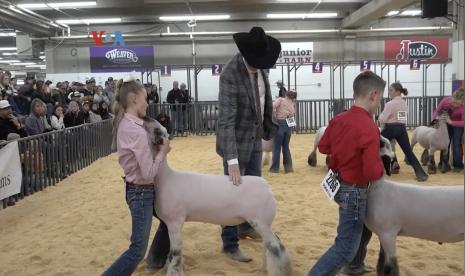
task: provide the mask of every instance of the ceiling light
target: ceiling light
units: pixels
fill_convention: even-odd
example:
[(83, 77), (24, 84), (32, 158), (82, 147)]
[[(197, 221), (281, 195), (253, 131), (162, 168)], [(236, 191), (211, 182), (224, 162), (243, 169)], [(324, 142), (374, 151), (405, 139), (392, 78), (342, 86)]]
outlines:
[(267, 18), (272, 19), (296, 19), (315, 18), (331, 18), (336, 17), (339, 15), (336, 13), (332, 12), (329, 12), (325, 13), (275, 13), (267, 14)]
[(17, 5), (18, 7), (32, 10), (35, 9), (68, 9), (82, 7), (96, 6), (97, 5), (96, 1), (84, 1), (80, 2), (64, 2), (42, 3), (35, 3), (19, 4)]
[(417, 16), (422, 14), (422, 11), (420, 10), (406, 10), (404, 11), (399, 15), (404, 16)]
[(0, 37), (15, 37), (16, 35), (16, 33), (14, 32), (8, 32), (6, 33), (0, 33)]
[(38, 57), (41, 59), (45, 59), (47, 57), (44, 55)]
[(31, 62), (11, 62), (13, 66), (14, 65), (20, 66), (27, 65), (34, 65), (37, 63)]
[(387, 16), (394, 16), (400, 13), (399, 12), (398, 10), (394, 10), (389, 12), (388, 11)]
[(31, 68), (37, 67), (35, 68), (39, 67), (42, 67), (46, 65), (34, 64), (30, 64), (32, 65), (27, 65), (24, 67)]
[(168, 16), (163, 16), (158, 18), (162, 21), (187, 21), (194, 20), (198, 21), (219, 20), (223, 20), (230, 19), (230, 15), (225, 14), (221, 14), (219, 15), (193, 15), (195, 16), (190, 15), (186, 15)]
[(14, 51), (18, 49), (15, 47), (0, 47), (0, 51)]
[(98, 19), (100, 18), (87, 19), (83, 18), (85, 19), (62, 19), (56, 20), (57, 23), (62, 24), (72, 25), (85, 24), (89, 25), (90, 24), (95, 24), (114, 23), (119, 23), (123, 20), (120, 18), (104, 18)]
[(0, 60), (0, 63), (13, 63), (20, 62), (20, 60)]
[(2, 53), (2, 55), (6, 56), (10, 56), (17, 55), (17, 53), (16, 53), (4, 52), (6, 53)]

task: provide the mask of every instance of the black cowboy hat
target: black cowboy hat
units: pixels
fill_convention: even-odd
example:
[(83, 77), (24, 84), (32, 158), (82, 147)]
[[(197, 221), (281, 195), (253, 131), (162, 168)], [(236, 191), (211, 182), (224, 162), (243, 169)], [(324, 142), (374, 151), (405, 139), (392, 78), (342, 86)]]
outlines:
[(267, 69), (272, 68), (275, 64), (278, 58), (281, 51), (281, 45), (279, 41), (271, 36), (267, 36), (264, 31), (261, 27), (254, 27), (248, 32), (237, 33), (233, 35), (234, 40), (242, 55), (249, 65), (258, 69)]

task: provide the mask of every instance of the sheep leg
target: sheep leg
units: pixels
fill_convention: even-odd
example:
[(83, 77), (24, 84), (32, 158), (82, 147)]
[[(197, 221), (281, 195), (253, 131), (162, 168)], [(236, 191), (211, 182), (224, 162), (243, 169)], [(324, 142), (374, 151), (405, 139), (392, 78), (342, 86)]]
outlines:
[(434, 154), (435, 150), (434, 149), (430, 149), (429, 152), (428, 170), (428, 173), (431, 174), (436, 174), (437, 169), (435, 161)]
[(291, 276), (292, 272), (290, 258), (285, 248), (282, 244), (277, 236), (273, 233), (271, 229), (271, 225), (267, 224), (263, 222), (255, 221), (249, 221), (249, 223), (261, 236), (263, 240), (265, 255), (264, 267), (266, 267), (267, 273), (268, 276)]
[(383, 273), (385, 262), (385, 255), (384, 250), (381, 244), (380, 243), (380, 248), (378, 260), (376, 270), (377, 268), (377, 275), (383, 275)]
[(263, 152), (262, 162), (262, 166), (266, 166), (266, 165), (270, 164), (271, 156), (271, 152)]
[[(417, 139), (417, 133), (418, 132), (414, 131), (411, 141), (411, 143), (410, 143), (412, 151), (413, 151), (414, 147), (417, 143), (418, 142)], [(404, 161), (407, 165), (411, 165), (408, 159), (405, 157)], [(426, 165), (425, 163), (424, 165)]]
[(426, 166), (428, 163), (429, 154), (428, 156), (428, 150), (424, 149), (424, 150), (421, 156), (421, 162), (423, 166)]
[(170, 240), (170, 252), (168, 256), (168, 263), (167, 276), (184, 276), (183, 270), (182, 251), (182, 223), (167, 223)]
[(399, 270), (396, 255), (396, 234), (387, 234), (378, 235), (381, 243), (381, 246), (383, 250), (384, 264), (381, 269), (377, 267), (378, 275), (389, 276), (399, 276)]
[(313, 167), (316, 167), (317, 163), (317, 158), (316, 151), (315, 149), (309, 154), (308, 159), (308, 164)]

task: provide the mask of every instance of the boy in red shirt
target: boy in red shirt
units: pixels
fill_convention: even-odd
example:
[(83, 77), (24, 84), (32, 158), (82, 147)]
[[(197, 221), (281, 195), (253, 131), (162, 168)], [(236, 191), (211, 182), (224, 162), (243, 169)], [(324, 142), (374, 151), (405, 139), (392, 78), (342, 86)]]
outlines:
[(339, 223), (335, 242), (310, 270), (308, 276), (323, 276), (334, 275), (345, 265), (351, 262), (357, 253), (360, 245), (366, 243), (362, 238), (367, 205), (367, 196), (369, 183), (382, 177), (384, 172), (384, 168), (379, 154), (380, 140), (380, 133), (373, 119), (373, 115), (376, 111), (383, 96), (385, 81), (371, 71), (367, 71), (358, 75), (353, 83), (354, 97), (354, 104), (349, 110), (338, 115), (331, 120), (318, 146), (320, 152), (331, 156), (329, 168), (339, 176), (340, 187), (334, 199), (339, 206)]

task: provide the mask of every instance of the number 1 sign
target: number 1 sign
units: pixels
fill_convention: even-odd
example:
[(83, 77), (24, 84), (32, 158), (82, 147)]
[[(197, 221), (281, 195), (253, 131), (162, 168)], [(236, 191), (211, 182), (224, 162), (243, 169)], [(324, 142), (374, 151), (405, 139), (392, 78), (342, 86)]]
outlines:
[(370, 70), (371, 66), (371, 61), (367, 60), (364, 60), (360, 62), (360, 71), (365, 71)]
[(312, 65), (312, 72), (315, 73), (322, 73), (323, 67), (323, 63), (321, 62), (314, 62)]
[(212, 74), (213, 76), (217, 76), (221, 75), (223, 68), (223, 66), (218, 64), (214, 64), (216, 65), (212, 65)]
[(171, 76), (171, 66), (169, 65), (164, 65), (160, 67), (161, 76), (163, 77), (167, 77)]

